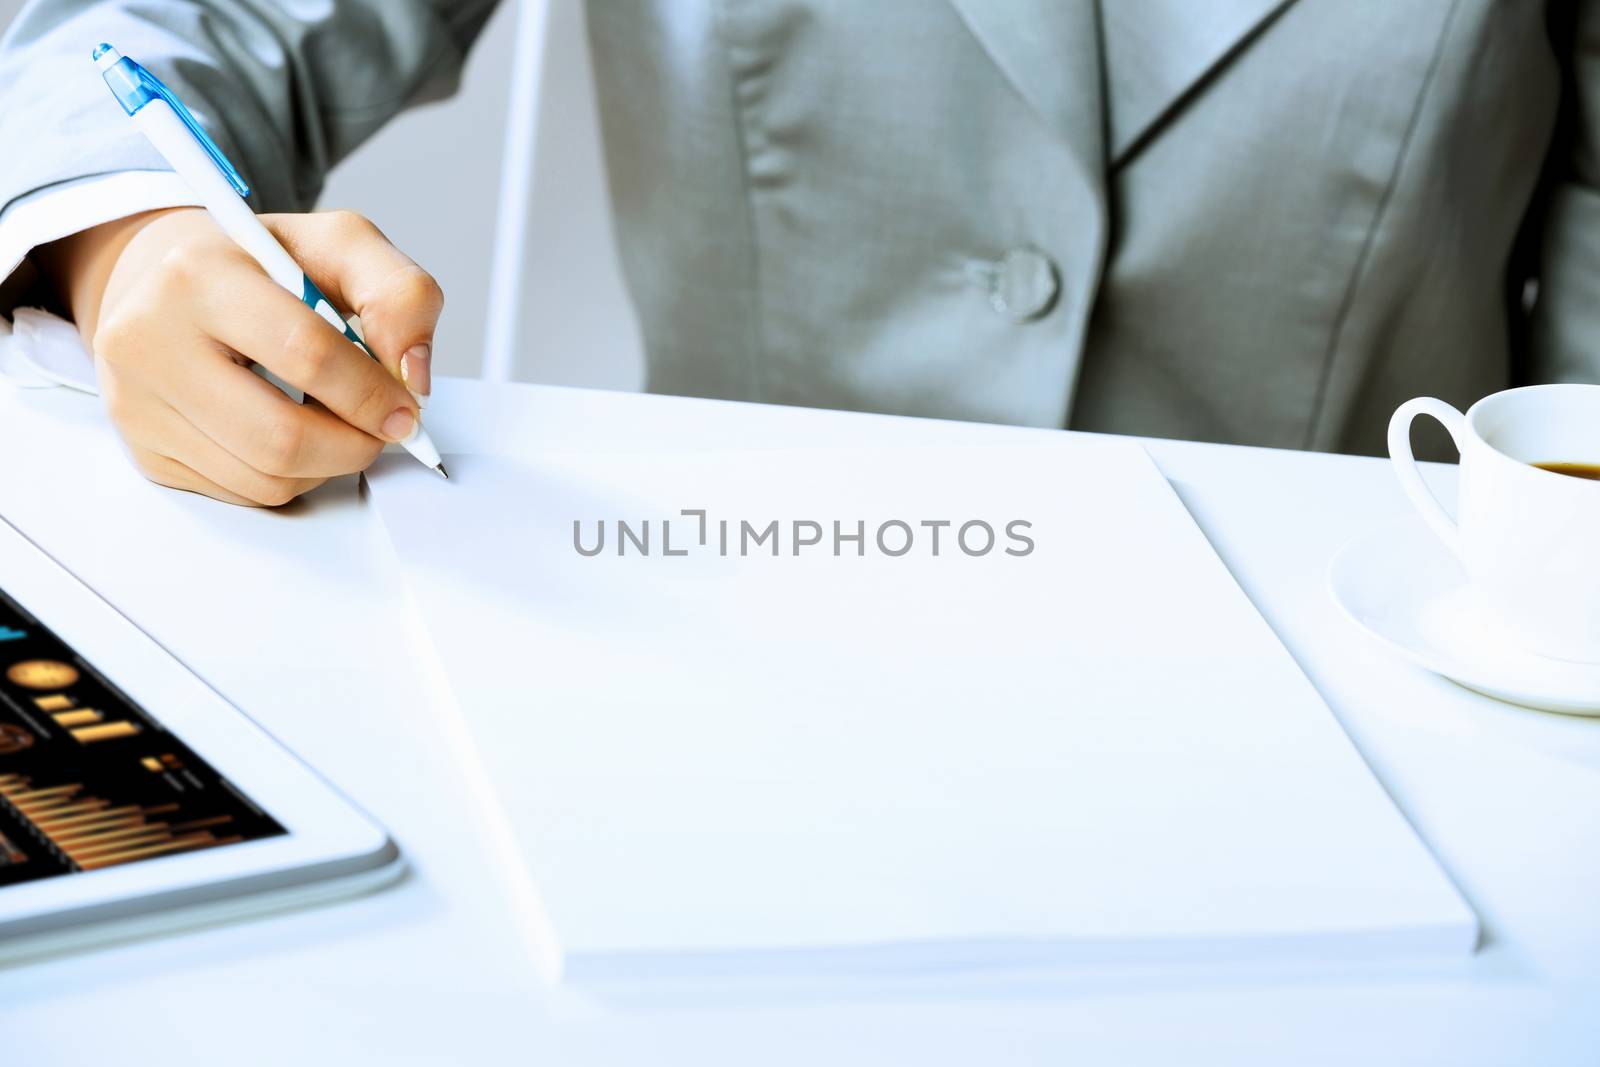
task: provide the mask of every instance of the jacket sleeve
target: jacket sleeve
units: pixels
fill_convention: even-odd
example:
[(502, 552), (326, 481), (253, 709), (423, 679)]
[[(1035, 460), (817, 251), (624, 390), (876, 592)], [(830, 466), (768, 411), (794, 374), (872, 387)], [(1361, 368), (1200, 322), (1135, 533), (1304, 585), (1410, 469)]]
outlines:
[(1531, 312), (1529, 382), (1600, 382), (1600, 2), (1585, 0), (1574, 15), (1565, 116), (1569, 124), (1558, 133), (1557, 150), (1551, 161), (1550, 188), (1540, 250), (1538, 296)]
[(465, 53), (493, 8), (494, 0), (172, 0), (159, 4), (129, 0), (31, 0), (16, 17), (0, 44), (0, 218), (15, 201), (44, 188), (97, 174), (168, 168), (118, 108), (89, 58), (94, 46), (104, 40), (153, 71), (176, 91), (252, 185), (256, 210), (305, 210), (316, 199), (328, 170), (405, 105), (446, 96), (455, 89)]

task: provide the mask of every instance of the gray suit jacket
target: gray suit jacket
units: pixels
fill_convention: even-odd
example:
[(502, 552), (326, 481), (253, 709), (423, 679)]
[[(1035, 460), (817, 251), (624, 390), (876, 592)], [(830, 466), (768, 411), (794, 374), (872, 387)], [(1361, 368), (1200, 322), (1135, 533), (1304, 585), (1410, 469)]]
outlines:
[[(588, 15), (623, 262), (647, 341), (650, 388), (673, 393), (1318, 449), (1380, 451), (1388, 412), (1410, 395), (1435, 394), (1460, 404), (1517, 381), (1596, 379), (1600, 308), (1600, 2), (1505, 0), (591, 0)], [(319, 5), (213, 0), (166, 5), (52, 0), (26, 9), (0, 51), (0, 202), (84, 172), (157, 166), (87, 68), (88, 49), (103, 36), (172, 81), (238, 158), (264, 210), (308, 207), (327, 169), (402, 105), (448, 91), (488, 1), (346, 0)]]

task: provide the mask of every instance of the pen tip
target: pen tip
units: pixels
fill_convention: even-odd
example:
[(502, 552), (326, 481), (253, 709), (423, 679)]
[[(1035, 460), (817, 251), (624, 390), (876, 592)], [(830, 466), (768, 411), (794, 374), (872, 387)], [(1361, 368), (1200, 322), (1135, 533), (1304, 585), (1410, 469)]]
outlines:
[(449, 476), (447, 471), (442, 463), (436, 465), (433, 469), (439, 473), (444, 479), (448, 480)]

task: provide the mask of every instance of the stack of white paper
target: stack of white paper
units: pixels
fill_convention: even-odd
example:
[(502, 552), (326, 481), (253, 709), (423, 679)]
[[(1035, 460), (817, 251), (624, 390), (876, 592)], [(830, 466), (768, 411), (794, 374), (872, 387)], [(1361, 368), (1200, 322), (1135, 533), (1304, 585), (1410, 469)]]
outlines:
[(1051, 447), (621, 455), (449, 456), (449, 484), (402, 455), (383, 458), (370, 487), (537, 886), (569, 977), (1044, 963), (1301, 958), (1369, 959), (1471, 951), (1476, 921), (1142, 450), (1129, 443), (1072, 436)]

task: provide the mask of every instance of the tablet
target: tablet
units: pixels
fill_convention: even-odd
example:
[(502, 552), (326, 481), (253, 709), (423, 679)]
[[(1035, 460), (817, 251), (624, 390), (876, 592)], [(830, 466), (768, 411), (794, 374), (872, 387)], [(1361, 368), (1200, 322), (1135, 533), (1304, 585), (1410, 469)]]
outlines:
[(12, 527), (0, 520), (0, 961), (357, 892), (398, 876), (399, 852), (381, 827), (117, 611)]

